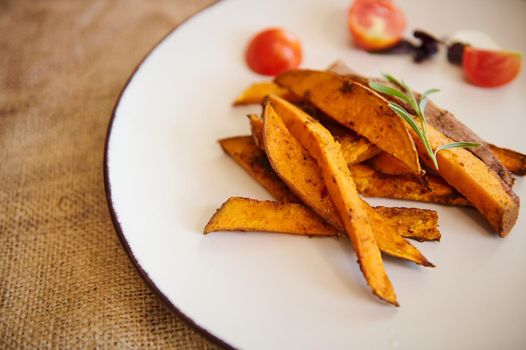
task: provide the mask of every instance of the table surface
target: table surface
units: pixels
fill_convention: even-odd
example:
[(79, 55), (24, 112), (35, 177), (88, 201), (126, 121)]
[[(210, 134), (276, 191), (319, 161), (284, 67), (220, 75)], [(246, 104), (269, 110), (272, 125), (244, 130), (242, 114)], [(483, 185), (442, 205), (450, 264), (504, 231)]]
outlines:
[(211, 2), (207, 0), (190, 1), (178, 0), (98, 0), (68, 1), (0, 1), (0, 137), (0, 348), (159, 348), (210, 349), (215, 347), (172, 312), (146, 286), (130, 262), (116, 235), (107, 206), (103, 182), (103, 153), (106, 130), (115, 101), (134, 68), (155, 44), (176, 25)]

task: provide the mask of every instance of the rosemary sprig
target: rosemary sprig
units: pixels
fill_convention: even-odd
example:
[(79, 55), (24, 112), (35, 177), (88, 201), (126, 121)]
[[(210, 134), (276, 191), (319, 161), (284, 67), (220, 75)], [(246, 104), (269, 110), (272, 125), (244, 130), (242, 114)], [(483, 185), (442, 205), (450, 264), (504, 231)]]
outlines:
[(482, 146), (477, 142), (455, 142), (440, 146), (433, 151), (427, 135), (428, 131), (428, 123), (425, 114), (425, 110), (429, 95), (438, 92), (438, 89), (428, 89), (422, 94), (418, 102), (412, 90), (403, 80), (401, 81), (388, 74), (383, 74), (386, 80), (396, 86), (397, 88), (392, 87), (372, 81), (369, 83), (369, 87), (378, 92), (393, 97), (395, 97), (409, 105), (418, 119), (419, 125), (407, 110), (399, 104), (395, 102), (389, 102), (388, 107), (392, 110), (400, 117), (408, 123), (421, 141), (427, 153), (435, 166), (436, 170), (439, 168), (436, 156), (439, 151), (455, 148), (474, 148)]

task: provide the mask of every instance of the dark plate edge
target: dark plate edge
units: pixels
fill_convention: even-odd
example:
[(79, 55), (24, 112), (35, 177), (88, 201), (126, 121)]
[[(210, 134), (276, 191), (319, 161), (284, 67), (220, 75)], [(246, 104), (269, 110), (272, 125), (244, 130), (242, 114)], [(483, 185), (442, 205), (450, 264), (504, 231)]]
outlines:
[(169, 36), (182, 25), (186, 23), (191, 19), (200, 14), (214, 5), (221, 2), (217, 1), (206, 6), (195, 13), (188, 17), (178, 24), (159, 40), (145, 55), (135, 67), (121, 90), (115, 103), (107, 129), (104, 147), (103, 170), (104, 184), (107, 202), (113, 224), (120, 241), (133, 265), (147, 285), (169, 308), (173, 312), (199, 333), (214, 344), (226, 349), (235, 349), (235, 348), (196, 323), (196, 322), (186, 315), (163, 294), (156, 286), (143, 269), (133, 254), (129, 245), (125, 237), (120, 223), (117, 217), (113, 204), (111, 186), (109, 179), (108, 154), (109, 146), (109, 140), (111, 135), (116, 112), (124, 92), (125, 91), (139, 69), (145, 61), (158, 46)]

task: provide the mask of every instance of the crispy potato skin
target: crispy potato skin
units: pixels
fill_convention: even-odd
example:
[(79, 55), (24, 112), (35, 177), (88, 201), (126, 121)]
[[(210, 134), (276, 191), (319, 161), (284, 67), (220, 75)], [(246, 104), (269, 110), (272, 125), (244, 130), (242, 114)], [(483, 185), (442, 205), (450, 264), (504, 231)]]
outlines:
[(275, 232), (301, 235), (324, 236), (337, 236), (338, 232), (336, 229), (322, 220), (308, 208), (303, 205), (295, 203), (286, 203), (271, 201), (260, 201), (252, 199), (237, 197), (231, 197), (218, 209), (205, 227), (204, 233), (219, 231), (246, 231)]
[[(520, 205), (519, 199), (502, 178), (472, 153), (465, 149), (458, 148), (440, 151), (437, 155), (437, 159), (439, 166), (438, 174), (469, 200), (487, 220), (502, 238), (507, 235), (513, 227), (517, 219)], [(430, 124), (428, 132), (428, 139), (433, 150), (443, 145), (453, 141)], [(432, 168), (432, 163), (417, 135), (412, 132), (421, 158), (426, 165)]]
[(490, 144), (488, 144), (491, 150), (503, 165), (511, 172), (517, 175), (522, 176), (526, 175), (526, 155), (519, 153), (519, 152), (503, 148)]
[(248, 117), (250, 125), (252, 137), (253, 137), (254, 142), (258, 148), (264, 150), (263, 139), (263, 120), (258, 116), (254, 114), (250, 114), (246, 117)]
[[(437, 106), (431, 99), (428, 103), (425, 111), (429, 124), (453, 141), (469, 141), (482, 143), (481, 147), (466, 149), (468, 151), (481, 160), (510, 187), (513, 185), (514, 180), (510, 173), (494, 154), (491, 150), (487, 143), (474, 132), (461, 122), (450, 112)], [(419, 99), (419, 93), (415, 94)]]
[(283, 202), (298, 202), (297, 198), (287, 187), (273, 171), (265, 154), (258, 150), (250, 136), (240, 136), (238, 137), (232, 137), (219, 140), (219, 143), (225, 152), (229, 155), (276, 199)]
[[(337, 237), (342, 233), (324, 221), (309, 208), (301, 204), (270, 201), (264, 201), (239, 197), (231, 197), (217, 210), (206, 226), (204, 233), (223, 231), (258, 232), (270, 232), (323, 237)], [(438, 216), (436, 211), (413, 208), (374, 207), (374, 210), (393, 227), (398, 227), (400, 231), (411, 235), (411, 231), (417, 235), (409, 237), (422, 241), (436, 241), (440, 239), (440, 234), (437, 228), (438, 224)]]
[(392, 198), (461, 206), (471, 206), (470, 202), (451, 186), (446, 183), (443, 179), (435, 175), (427, 174), (419, 178), (413, 176), (401, 175), (386, 175), (364, 164), (358, 164), (351, 167), (351, 172), (355, 183), (359, 192), (368, 197), (377, 197)]
[(415, 175), (419, 175), (421, 171), (417, 152), (414, 143), (409, 134), (403, 121), (389, 109), (387, 101), (371, 89), (335, 73), (329, 72), (306, 70), (291, 70), (278, 75), (274, 81), (279, 85), (287, 88), (296, 95), (307, 100), (337, 122), (352, 129), (386, 152), (393, 155), (407, 165)]
[(440, 231), (438, 229), (438, 216), (437, 211), (414, 208), (409, 208), (387, 207), (378, 206), (373, 208), (378, 214), (382, 216), (383, 220), (392, 227), (395, 228), (400, 235), (407, 238), (411, 238), (420, 241), (439, 241), (441, 237)]
[(284, 98), (292, 101), (297, 99), (289, 90), (278, 85), (272, 82), (259, 82), (251, 85), (247, 88), (237, 97), (233, 103), (234, 106), (257, 104), (261, 103), (264, 97), (269, 94), (275, 94)]

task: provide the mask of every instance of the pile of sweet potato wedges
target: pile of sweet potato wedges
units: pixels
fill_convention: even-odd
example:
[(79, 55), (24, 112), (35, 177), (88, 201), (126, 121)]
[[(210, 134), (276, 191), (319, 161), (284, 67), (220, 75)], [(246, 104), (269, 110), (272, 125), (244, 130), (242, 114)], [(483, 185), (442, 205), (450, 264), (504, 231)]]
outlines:
[(437, 153), (438, 171), (434, 168), (419, 139), (403, 120), (394, 114), (387, 105), (391, 96), (383, 96), (368, 88), (369, 79), (358, 75), (339, 62), (325, 71), (293, 70), (280, 74), (274, 81), (255, 84), (246, 89), (235, 101), (235, 105), (262, 103), (262, 116), (249, 115), (251, 134), (218, 140), (222, 148), (230, 156), (273, 196), (277, 201), (265, 201), (236, 197), (230, 198), (218, 209), (205, 228), (205, 233), (217, 231), (243, 231), (274, 232), (314, 236), (349, 237), (355, 250), (362, 273), (374, 294), (391, 304), (398, 305), (396, 295), (384, 268), (381, 252), (425, 266), (434, 266), (406, 238), (422, 241), (436, 241), (440, 239), (437, 213), (431, 209), (372, 207), (360, 196), (394, 198), (461, 206), (472, 206), (480, 212), (500, 236), (508, 235), (517, 219), (520, 200), (512, 190), (513, 180), (510, 172), (520, 175), (526, 174), (526, 155), (488, 144), (455, 118), (452, 114), (429, 102), (425, 110), (429, 120), (429, 141), (433, 149), (452, 141), (466, 140), (479, 142), (483, 145), (475, 149), (449, 149)]

